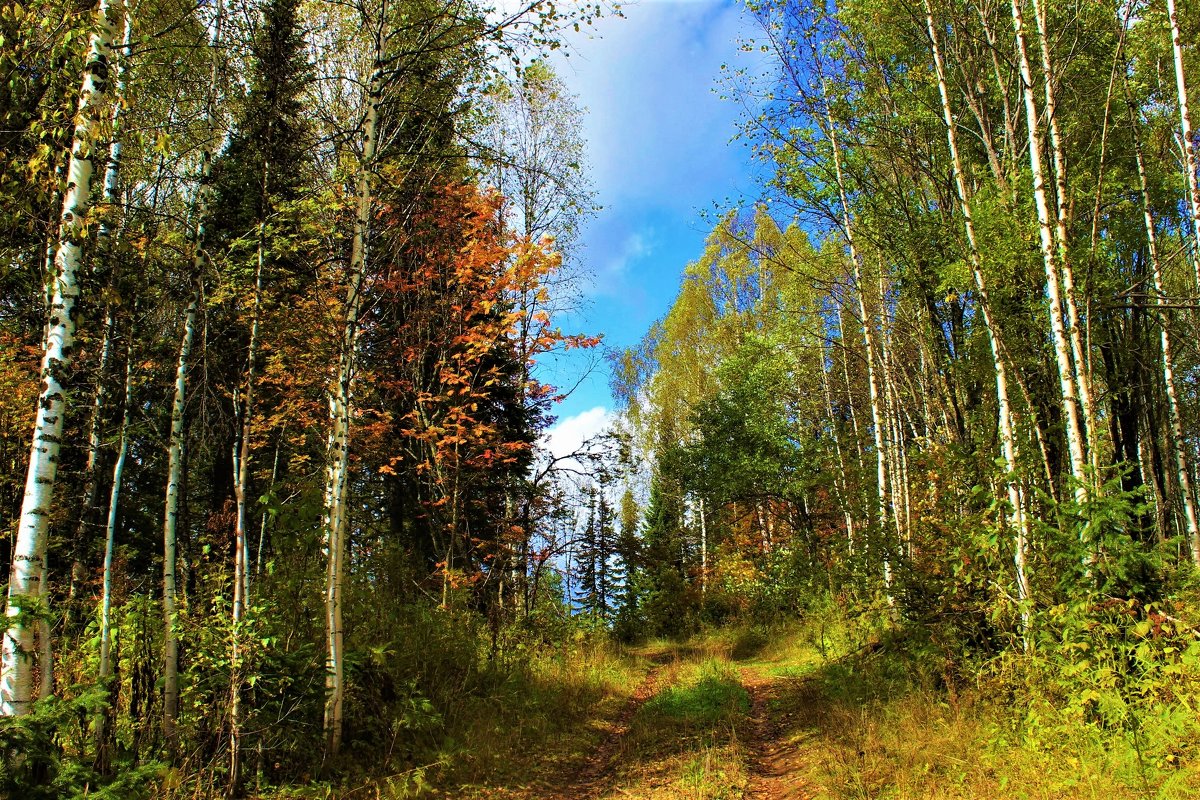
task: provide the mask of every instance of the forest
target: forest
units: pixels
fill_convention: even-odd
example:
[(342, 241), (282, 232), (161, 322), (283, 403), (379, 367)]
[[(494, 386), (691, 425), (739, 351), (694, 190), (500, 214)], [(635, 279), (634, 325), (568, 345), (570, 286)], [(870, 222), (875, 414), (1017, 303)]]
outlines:
[[(1190, 798), (1200, 787), (1200, 313), (1200, 4), (1163, 0), (746, 0), (737, 7), (752, 32), (715, 81), (742, 115), (736, 138), (756, 164), (755, 196), (707, 217), (704, 252), (677, 254), (678, 293), (632, 346), (604, 342), (606, 330), (574, 330), (591, 271), (580, 240), (602, 209), (582, 130), (586, 112), (559, 70), (567, 38), (624, 12), (606, 2), (427, 0), (4, 0), (0, 12), (0, 554), (8, 575), (0, 668), (0, 797), (42, 798), (564, 798)], [(609, 373), (615, 422), (568, 454), (547, 445), (574, 380), (547, 366), (566, 357)]]

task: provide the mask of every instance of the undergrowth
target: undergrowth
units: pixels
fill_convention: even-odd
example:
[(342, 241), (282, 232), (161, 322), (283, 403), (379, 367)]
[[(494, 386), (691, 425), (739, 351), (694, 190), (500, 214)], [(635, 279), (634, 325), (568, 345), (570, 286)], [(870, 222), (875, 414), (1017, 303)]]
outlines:
[(947, 665), (945, 652), (914, 630), (862, 618), (852, 620), (830, 607), (800, 623), (773, 630), (756, 663), (785, 684), (772, 714), (785, 721), (783, 736), (802, 749), (807, 778), (836, 798), (988, 798), (1191, 798), (1200, 793), (1200, 643), (1183, 607), (1173, 604), (1171, 613), (1126, 603), (1085, 603), (1049, 609), (1041, 620), (1036, 645), (1029, 652), (1009, 651), (990, 659), (962, 654), (958, 663)]

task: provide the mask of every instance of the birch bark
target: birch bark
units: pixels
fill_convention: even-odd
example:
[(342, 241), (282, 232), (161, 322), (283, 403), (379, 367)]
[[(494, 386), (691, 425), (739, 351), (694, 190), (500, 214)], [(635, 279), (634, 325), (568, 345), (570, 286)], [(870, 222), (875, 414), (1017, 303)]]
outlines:
[[(865, 301), (865, 291), (861, 270), (861, 258), (856, 246), (842, 162), (841, 150), (831, 112), (826, 108), (827, 133), (832, 147), (835, 174), (842, 213), (842, 227), (849, 251), (853, 279), (862, 323), (876, 459), (878, 513), (880, 537), (886, 539), (890, 505), (887, 481), (887, 445), (885, 439), (884, 419), (881, 394), (875, 362), (872, 319)], [(890, 590), (892, 582), (892, 569), (890, 549), (881, 543), (883, 576), (885, 584)]]
[(1063, 301), (1066, 311), (1067, 334), (1071, 347), (1082, 418), (1083, 435), (1093, 470), (1097, 470), (1099, 455), (1096, 438), (1095, 409), (1091, 384), (1090, 360), (1084, 343), (1073, 270), (1068, 247), (1069, 241), (1067, 195), (1068, 190), (1066, 159), (1059, 124), (1052, 58), (1050, 54), (1045, 0), (1032, 0), (1042, 65), (1045, 102), (1044, 108), (1051, 158), (1051, 169), (1054, 179), (1054, 196), (1055, 204), (1054, 233), (1063, 288)]
[[(948, 145), (952, 161), (956, 191), (962, 211), (964, 228), (968, 245), (969, 260), (993, 359), (1001, 446), (1006, 472), (1004, 482), (1015, 530), (1014, 555), (1019, 600), (1026, 602), (1031, 595), (1027, 571), (1027, 556), (1029, 529), (1022, 492), (1017, 478), (1018, 452), (1013, 413), (1008, 390), (1008, 368), (998, 326), (993, 316), (986, 280), (982, 267), (982, 258), (974, 224), (973, 210), (958, 145), (957, 129), (951, 105), (946, 72), (930, 0), (924, 0), (927, 28), (930, 37)], [(1024, 626), (1028, 628), (1028, 609), (1022, 611)]]
[(1176, 387), (1173, 343), (1168, 323), (1170, 312), (1167, 308), (1167, 300), (1153, 214), (1149, 199), (1148, 182), (1135, 108), (1130, 100), (1131, 129), (1141, 194), (1144, 226), (1155, 294), (1155, 302), (1161, 316), (1159, 320), (1163, 378), (1172, 436), (1171, 446), (1174, 452), (1189, 547), (1193, 562), (1200, 563), (1200, 529), (1191, 479), (1191, 468)]
[(1051, 332), (1059, 376), (1072, 476), (1075, 482), (1075, 497), (1081, 503), (1088, 497), (1086, 459), (1084, 443), (1087, 438), (1082, 426), (1072, 353), (1064, 323), (1055, 238), (1047, 194), (1037, 110), (1027, 45), (1021, 0), (1010, 0), (1021, 78), (1021, 90), (1024, 104), (1034, 196), (1038, 219), (1040, 248), (1046, 276)]
[(96, 29), (89, 40), (89, 49), (81, 86), (66, 187), (63, 198), (54, 272), (49, 278), (52, 289), (42, 366), (43, 389), (40, 394), (22, 505), (12, 554), (6, 611), (8, 624), (0, 650), (0, 716), (18, 716), (29, 712), (34, 671), (33, 630), (28, 614), (43, 594), (49, 517), (55, 489), (67, 396), (62, 381), (74, 351), (76, 327), (74, 308), (80, 292), (78, 277), (90, 206), (93, 171), (93, 147), (107, 103), (109, 68), (114, 31), (113, 17), (121, 13), (123, 0), (100, 0), (96, 15)]
[(1188, 92), (1184, 67), (1182, 41), (1175, 0), (1167, 0), (1168, 17), (1172, 46), (1180, 121), (1180, 130), (1188, 190), (1188, 204), (1193, 242), (1192, 254), (1193, 270), (1197, 288), (1200, 290), (1200, 186), (1198, 182), (1197, 171), (1199, 167), (1193, 130), (1190, 116)]
[[(106, 378), (110, 360), (115, 317), (110, 303), (106, 316), (100, 359), (97, 368), (97, 382), (93, 400), (92, 416), (89, 422), (88, 450), (84, 473), (84, 499), (77, 532), (70, 578), (70, 598), (75, 602), (79, 585), (85, 578), (84, 558), (89, 537), (88, 529), (95, 520), (99, 491), (97, 474), (101, 447), (101, 426), (108, 397)], [(128, 78), (129, 54), (133, 31), (133, 6), (127, 6), (125, 10), (122, 43), (116, 56), (116, 78), (110, 122), (110, 141), (103, 185), (103, 204), (109, 212), (118, 207), (119, 175), (122, 149), (121, 126)], [(111, 236), (110, 218), (102, 215), (97, 231), (96, 250), (101, 260), (110, 256), (106, 246)]]
[(348, 482), (350, 432), (353, 398), (352, 394), (358, 337), (362, 287), (367, 262), (373, 192), (372, 182), (378, 135), (379, 107), (383, 84), (382, 61), (383, 35), (376, 37), (375, 64), (368, 88), (367, 111), (363, 129), (363, 153), (357, 183), (357, 203), (351, 247), (349, 276), (338, 373), (329, 395), (330, 429), (325, 495), (325, 535), (327, 547), (326, 599), (326, 696), (324, 724), (328, 752), (335, 756), (340, 749), (343, 723), (344, 682), (343, 617), (343, 590), (345, 567), (347, 514), (346, 505)]
[[(120, 428), (118, 453), (114, 467), (106, 522), (100, 617), (100, 637), (99, 660), (97, 675), (99, 684), (107, 689), (107, 683), (112, 674), (111, 655), (111, 643), (112, 639), (111, 622), (113, 571), (117, 519), (121, 486), (128, 450), (133, 401), (133, 336), (130, 330), (130, 342), (127, 348), (127, 356), (124, 388), (123, 415)], [(98, 761), (102, 766), (107, 764), (107, 711), (98, 714), (95, 733), (98, 757)]]
[(203, 301), (203, 275), (208, 256), (204, 248), (210, 190), (208, 180), (219, 141), (216, 132), (216, 107), (225, 6), (223, 0), (217, 0), (209, 46), (211, 55), (210, 90), (205, 115), (208, 140), (201, 154), (199, 182), (190, 214), (193, 226), (190, 243), (192, 295), (185, 312), (177, 364), (172, 411), (168, 458), (168, 474), (164, 514), (163, 540), (164, 546), (163, 577), (163, 650), (164, 670), (163, 733), (170, 750), (176, 747), (179, 698), (177, 612), (177, 528), (184, 457), (187, 383), (200, 308)]

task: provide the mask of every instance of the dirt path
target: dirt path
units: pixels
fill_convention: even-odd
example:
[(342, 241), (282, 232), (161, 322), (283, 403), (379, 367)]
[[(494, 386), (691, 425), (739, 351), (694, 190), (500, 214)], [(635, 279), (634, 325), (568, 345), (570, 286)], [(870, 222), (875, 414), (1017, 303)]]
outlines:
[(559, 789), (557, 794), (545, 800), (593, 800), (600, 797), (612, 784), (620, 763), (624, 738), (628, 733), (633, 719), (639, 708), (659, 691), (662, 671), (671, 654), (665, 654), (660, 658), (653, 658), (655, 664), (648, 672), (609, 729), (607, 737), (601, 745), (587, 760), (575, 778)]
[[(819, 792), (806, 776), (811, 756), (805, 731), (820, 714), (814, 704), (820, 700), (805, 691), (795, 692), (796, 686), (785, 679), (772, 678), (751, 667), (743, 667), (740, 671), (741, 680), (751, 699), (751, 719), (749, 749), (751, 779), (745, 795), (748, 800), (813, 800)], [(781, 693), (786, 687), (790, 696), (782, 703)]]

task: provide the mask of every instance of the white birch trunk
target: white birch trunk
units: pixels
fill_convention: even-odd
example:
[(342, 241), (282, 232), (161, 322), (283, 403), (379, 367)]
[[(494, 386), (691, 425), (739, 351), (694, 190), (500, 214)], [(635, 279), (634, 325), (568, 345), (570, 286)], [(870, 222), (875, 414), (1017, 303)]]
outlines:
[(115, 316), (110, 305), (106, 313), (104, 332), (97, 369), (96, 388), (93, 396), (92, 413), (88, 428), (88, 448), (84, 471), (84, 494), (74, 547), (69, 596), (73, 602), (78, 594), (78, 586), (86, 579), (86, 569), (84, 559), (89, 538), (89, 528), (94, 519), (93, 514), (98, 502), (98, 483), (97, 470), (102, 445), (101, 434), (101, 423), (108, 396), (106, 378), (111, 357), (112, 343), (115, 324)]
[(191, 212), (193, 227), (190, 246), (191, 263), (190, 280), (194, 282), (193, 295), (186, 309), (177, 365), (171, 422), (163, 534), (164, 550), (163, 576), (164, 676), (163, 731), (170, 750), (176, 747), (179, 701), (178, 661), (179, 647), (176, 618), (178, 612), (177, 591), (177, 526), (184, 457), (187, 382), (197, 321), (203, 299), (203, 274), (207, 259), (204, 243), (210, 191), (207, 184), (218, 143), (216, 132), (216, 107), (224, 11), (224, 0), (217, 0), (209, 48), (211, 54), (210, 91), (206, 111), (207, 142), (201, 153), (199, 184), (194, 197)]
[[(234, 489), (236, 506), (235, 529), (235, 561), (232, 612), (230, 700), (230, 767), (229, 784), (231, 792), (235, 792), (240, 780), (241, 684), (241, 627), (249, 597), (249, 554), (247, 522), (247, 499), (251, 452), (251, 444), (263, 277), (265, 254), (265, 218), (259, 224), (256, 258), (255, 283), (253, 292), (247, 370), (240, 403), (241, 429), (233, 454)], [(267, 196), (269, 167), (264, 165), (261, 188), (264, 201)], [(235, 393), (234, 404), (238, 407), (238, 398)]]
[[(114, 467), (107, 514), (100, 614), (100, 642), (97, 678), (100, 685), (108, 690), (108, 681), (112, 674), (111, 653), (112, 632), (111, 617), (113, 582), (113, 563), (115, 548), (116, 526), (122, 480), (128, 451), (133, 402), (133, 362), (132, 331), (130, 331), (130, 343), (127, 350), (123, 414), (120, 428), (118, 453)], [(102, 712), (97, 716), (95, 734), (99, 763), (106, 763), (107, 733), (106, 728), (107, 712)], [(111, 705), (113, 696), (110, 690), (109, 699)]]
[(1008, 179), (1008, 169), (1012, 169), (1018, 160), (1017, 155), (1018, 140), (1017, 131), (1017, 118), (1019, 113), (1012, 110), (1008, 94), (1008, 86), (1004, 79), (999, 49), (995, 31), (982, 4), (975, 4), (987, 44), (995, 82), (1002, 100), (1006, 138), (1005, 156), (1008, 163), (1007, 169), (1003, 168), (997, 172), (993, 166), (993, 175), (1006, 193), (1016, 202), (1015, 188)]
[(1042, 63), (1045, 101), (1044, 113), (1047, 121), (1048, 139), (1051, 156), (1051, 169), (1054, 177), (1055, 221), (1054, 229), (1059, 264), (1063, 285), (1063, 301), (1066, 311), (1067, 334), (1071, 346), (1082, 417), (1083, 433), (1093, 472), (1099, 468), (1095, 412), (1091, 382), (1090, 360), (1083, 338), (1072, 265), (1068, 250), (1067, 194), (1068, 190), (1065, 154), (1058, 121), (1057, 106), (1044, 0), (1032, 0)]
[(0, 651), (0, 716), (18, 716), (29, 712), (34, 671), (33, 630), (27, 614), (43, 591), (49, 516), (55, 487), (67, 397), (61, 381), (74, 349), (76, 328), (74, 307), (80, 291), (77, 273), (80, 267), (93, 175), (92, 148), (107, 101), (109, 64), (114, 31), (112, 16), (121, 12), (122, 0), (100, 0), (81, 87), (66, 189), (63, 199), (54, 271), (49, 277), (53, 285), (41, 373), (44, 385), (40, 395), (22, 506), (12, 555), (6, 611), (8, 625)]
[[(1024, 607), (1031, 595), (1027, 569), (1027, 554), (1029, 538), (1029, 526), (1023, 497), (1017, 476), (1018, 452), (1013, 413), (1008, 390), (1008, 369), (998, 327), (992, 315), (988, 290), (982, 267), (982, 256), (975, 231), (972, 207), (958, 146), (957, 130), (950, 101), (949, 90), (935, 22), (929, 0), (924, 0), (928, 32), (930, 36), (948, 145), (952, 160), (956, 190), (962, 211), (972, 273), (993, 359), (1001, 447), (1006, 469), (1005, 486), (1012, 517), (1015, 537), (1013, 557), (1017, 580), (1018, 596)], [(1022, 621), (1027, 634), (1029, 624), (1029, 609), (1022, 608)]]
[(698, 511), (701, 530), (701, 589), (702, 595), (706, 594), (707, 588), (708, 566), (708, 539), (705, 515), (705, 503), (703, 497), (698, 497)]
[(854, 446), (853, 450), (860, 470), (864, 468), (864, 463), (862, 453), (862, 437), (855, 408), (848, 363), (847, 342), (844, 312), (841, 301), (835, 297), (834, 304), (837, 316), (840, 342), (842, 373), (846, 391), (848, 407), (854, 435)]
[(880, 308), (880, 364), (884, 419), (887, 429), (888, 451), (888, 481), (891, 488), (892, 516), (895, 529), (898, 552), (907, 542), (906, 527), (907, 501), (901, 472), (900, 455), (903, 449), (902, 427), (899, 419), (898, 406), (898, 394), (894, 384), (891, 359), (892, 326), (892, 315), (887, 306), (885, 267), (881, 260), (879, 267), (878, 283)]
[(1130, 102), (1131, 121), (1136, 161), (1142, 198), (1142, 209), (1155, 294), (1155, 303), (1159, 309), (1163, 380), (1167, 399), (1168, 413), (1172, 436), (1171, 446), (1175, 455), (1178, 482), (1183, 506), (1187, 537), (1192, 560), (1200, 564), (1200, 525), (1195, 504), (1187, 446), (1175, 381), (1173, 343), (1168, 323), (1169, 313), (1154, 220), (1149, 200), (1148, 183), (1144, 162), (1141, 140), (1137, 127), (1136, 110)]
[(1197, 172), (1199, 166), (1189, 109), (1189, 101), (1184, 68), (1182, 41), (1175, 0), (1167, 0), (1168, 19), (1170, 28), (1180, 120), (1180, 129), (1188, 193), (1188, 204), (1193, 242), (1192, 253), (1193, 270), (1197, 288), (1200, 290), (1200, 185), (1198, 181)]
[(1046, 277), (1051, 331), (1059, 375), (1072, 476), (1075, 482), (1075, 497), (1081, 503), (1088, 497), (1086, 459), (1084, 443), (1086, 436), (1081, 426), (1079, 403), (1071, 350), (1064, 322), (1054, 228), (1047, 196), (1037, 111), (1025, 32), (1021, 0), (1010, 0), (1013, 23), (1018, 52), (1035, 202), (1038, 217), (1040, 245)]
[(164, 516), (163, 607), (164, 639), (164, 678), (163, 733), (169, 745), (174, 748), (179, 704), (178, 657), (179, 648), (176, 619), (178, 609), (176, 568), (177, 528), (185, 444), (185, 407), (187, 380), (201, 295), (197, 288), (185, 312), (184, 327), (178, 356), (171, 421), (168, 461), (168, 472)]
[[(826, 108), (827, 133), (832, 146), (836, 178), (842, 211), (843, 234), (847, 240), (854, 284), (862, 323), (876, 459), (878, 515), (881, 539), (886, 539), (890, 505), (887, 481), (887, 453), (881, 395), (875, 362), (871, 317), (865, 302), (865, 291), (861, 271), (861, 258), (855, 242), (849, 204), (841, 162), (841, 153), (831, 112)], [(884, 555), (882, 562), (884, 583), (889, 590), (892, 584), (892, 566), (888, 547), (882, 547)]]
[(342, 733), (344, 692), (343, 609), (347, 514), (346, 509), (349, 463), (349, 441), (353, 399), (352, 392), (356, 356), (362, 285), (366, 268), (373, 194), (372, 182), (378, 132), (379, 101), (382, 89), (381, 55), (382, 37), (377, 39), (376, 64), (368, 89), (367, 110), (363, 131), (363, 155), (358, 178), (357, 195), (341, 353), (337, 377), (329, 397), (331, 425), (325, 498), (326, 508), (325, 518), (327, 551), (326, 603), (326, 696), (324, 727), (329, 754), (336, 755), (340, 749)]
[[(128, 83), (129, 53), (132, 42), (134, 20), (132, 7), (125, 7), (123, 39), (116, 61), (116, 75), (113, 106), (110, 121), (110, 140), (107, 163), (105, 169), (103, 202), (109, 211), (119, 205), (119, 184), (122, 150), (123, 146), (121, 129)], [(104, 218), (98, 228), (98, 250), (102, 250), (100, 243), (110, 235), (108, 219)]]
[(844, 454), (840, 444), (829, 378), (824, 361), (824, 352), (822, 352), (821, 376), (822, 386), (832, 438), (834, 443), (838, 466), (838, 473), (834, 483), (847, 527), (847, 538), (848, 554), (853, 555), (855, 551), (855, 535), (852, 510), (848, 490), (849, 484)]
[[(115, 318), (111, 304), (106, 313), (105, 329), (97, 371), (97, 383), (89, 425), (88, 452), (85, 466), (84, 499), (77, 532), (76, 555), (72, 567), (70, 594), (74, 601), (78, 585), (84, 578), (85, 567), (81, 557), (89, 537), (88, 529), (98, 502), (98, 483), (97, 472), (101, 441), (101, 424), (108, 397), (106, 378), (111, 355)], [(111, 236), (109, 216), (118, 203), (120, 161), (122, 150), (121, 125), (127, 88), (129, 52), (133, 30), (133, 9), (127, 6), (124, 15), (124, 31), (120, 48), (115, 58), (116, 70), (110, 126), (110, 141), (104, 177), (102, 202), (106, 211), (97, 230), (96, 252), (104, 260), (109, 254), (106, 246)]]

